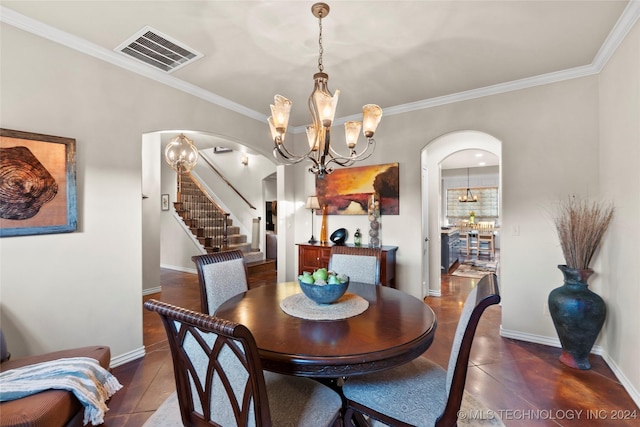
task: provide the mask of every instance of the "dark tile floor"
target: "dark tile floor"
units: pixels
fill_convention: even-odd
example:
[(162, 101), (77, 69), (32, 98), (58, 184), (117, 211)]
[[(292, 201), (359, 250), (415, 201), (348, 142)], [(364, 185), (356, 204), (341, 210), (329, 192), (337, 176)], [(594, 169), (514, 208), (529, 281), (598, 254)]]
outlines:
[[(501, 307), (493, 306), (486, 311), (477, 330), (471, 355), (466, 388), (502, 417), (506, 426), (640, 426), (640, 411), (600, 356), (591, 356), (592, 369), (585, 372), (566, 367), (558, 361), (560, 349), (500, 337)], [(153, 412), (175, 389), (171, 359), (162, 326), (157, 315), (145, 310), (143, 314), (145, 357), (113, 369), (113, 372), (124, 386), (109, 402), (110, 409), (105, 419), (105, 427), (140, 427)], [(425, 355), (443, 366), (447, 365), (450, 347), (461, 308), (467, 294), (477, 281), (463, 277), (442, 275), (442, 297), (429, 297), (425, 300), (437, 314), (439, 323), (435, 341)], [(199, 296), (196, 275), (169, 270), (162, 270), (162, 292), (144, 298), (154, 298), (195, 310), (199, 309)], [(250, 277), (250, 286), (259, 286), (275, 282), (275, 274), (259, 273)], [(618, 420), (613, 418), (633, 416), (635, 410), (635, 419)]]

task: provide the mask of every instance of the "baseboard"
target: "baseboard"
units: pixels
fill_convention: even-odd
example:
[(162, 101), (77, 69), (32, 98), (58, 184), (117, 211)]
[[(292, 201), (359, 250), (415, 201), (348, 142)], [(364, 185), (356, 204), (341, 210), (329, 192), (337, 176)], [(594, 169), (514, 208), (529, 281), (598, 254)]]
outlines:
[[(527, 333), (505, 329), (501, 325), (500, 330), (500, 337), (508, 338), (534, 343), (550, 346), (558, 348), (561, 348), (561, 343), (557, 337), (551, 337), (534, 334)], [(603, 355), (603, 350), (602, 346), (598, 345), (594, 345), (591, 351), (592, 354)]]
[(161, 286), (157, 286), (159, 287), (155, 287), (146, 289), (143, 290), (143, 296), (146, 296), (152, 294), (161, 292), (162, 288)]
[(431, 297), (439, 297), (443, 294), (441, 294), (441, 290), (432, 290), (430, 289), (428, 293), (428, 296)]
[[(599, 345), (594, 345), (591, 352), (593, 354), (600, 355), (632, 399), (636, 405), (640, 407), (640, 392), (626, 376), (607, 352)], [(513, 339), (561, 348), (560, 342), (558, 338), (554, 338), (504, 329), (501, 326), (500, 331), (500, 336)]]
[(194, 268), (190, 268), (179, 266), (175, 266), (171, 265), (161, 264), (160, 268), (163, 268), (177, 271), (195, 274), (197, 274), (197, 270)]
[(625, 375), (607, 352), (604, 352), (602, 355), (603, 359), (612, 370), (614, 374), (628, 393), (637, 406), (640, 407), (640, 391), (634, 387), (632, 383)]
[(144, 357), (146, 353), (144, 346), (137, 349), (127, 353), (112, 358), (110, 362), (110, 367), (113, 368), (124, 364), (140, 358)]

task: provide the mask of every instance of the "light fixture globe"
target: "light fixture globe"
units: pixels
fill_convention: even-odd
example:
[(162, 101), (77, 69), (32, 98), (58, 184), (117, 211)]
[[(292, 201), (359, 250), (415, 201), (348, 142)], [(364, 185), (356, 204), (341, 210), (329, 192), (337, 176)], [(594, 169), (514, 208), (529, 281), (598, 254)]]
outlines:
[(199, 154), (197, 149), (191, 140), (181, 133), (181, 134), (171, 140), (165, 149), (165, 159), (170, 166), (178, 173), (185, 173), (191, 171), (197, 163)]

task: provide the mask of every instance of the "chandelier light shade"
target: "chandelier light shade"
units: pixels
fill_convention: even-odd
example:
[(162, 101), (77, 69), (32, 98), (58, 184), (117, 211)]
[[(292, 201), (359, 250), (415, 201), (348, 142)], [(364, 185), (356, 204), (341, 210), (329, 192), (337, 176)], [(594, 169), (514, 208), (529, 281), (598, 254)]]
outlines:
[(193, 142), (182, 133), (171, 140), (165, 149), (165, 158), (168, 164), (179, 174), (191, 171), (196, 164), (198, 159), (198, 151)]
[[(328, 15), (330, 8), (326, 3), (316, 3), (311, 7), (312, 14), (319, 20), (319, 47), (318, 72), (314, 74), (314, 88), (308, 100), (308, 107), (313, 122), (305, 127), (309, 147), (306, 154), (298, 155), (285, 146), (285, 138), (292, 104), (290, 100), (281, 95), (275, 95), (268, 121), (274, 145), (273, 153), (275, 157), (289, 164), (294, 164), (308, 159), (312, 164), (308, 171), (322, 178), (333, 171), (333, 164), (344, 166), (349, 166), (358, 161), (368, 158), (373, 152), (375, 148), (374, 134), (382, 116), (382, 110), (378, 105), (368, 104), (363, 107), (363, 122), (351, 121), (345, 123), (345, 139), (348, 151), (347, 155), (339, 154), (330, 144), (330, 129), (333, 123), (340, 93), (337, 89), (333, 95), (328, 87), (328, 74), (324, 72), (323, 61), (322, 28), (322, 19)], [(355, 149), (361, 129), (367, 142), (363, 150), (359, 152)]]
[(471, 189), (470, 191), (469, 176), (469, 168), (467, 168), (467, 186), (466, 193), (464, 196), (460, 196), (459, 198), (459, 202), (477, 202), (477, 196), (472, 194)]

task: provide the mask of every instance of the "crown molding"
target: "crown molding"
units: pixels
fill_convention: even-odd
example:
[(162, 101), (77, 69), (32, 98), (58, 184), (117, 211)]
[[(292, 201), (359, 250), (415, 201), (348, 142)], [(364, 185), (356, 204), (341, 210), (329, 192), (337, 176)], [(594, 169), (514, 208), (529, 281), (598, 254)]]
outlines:
[[(267, 120), (267, 116), (221, 96), (129, 59), (119, 54), (26, 16), (0, 5), (0, 21), (109, 63), (197, 97), (211, 103), (253, 119), (263, 122)], [(592, 63), (587, 65), (480, 88), (385, 108), (383, 109), (384, 115), (402, 114), (415, 111), (524, 89), (592, 75), (600, 73), (619, 45), (640, 17), (640, 0), (630, 0), (627, 6), (595, 57)], [(339, 125), (351, 120), (358, 120), (359, 114), (335, 119), (334, 124)], [(305, 133), (305, 125), (292, 128), (291, 133)]]
[(640, 17), (640, 0), (630, 0), (630, 1), (600, 49), (592, 63), (600, 73), (606, 64), (617, 48)]

